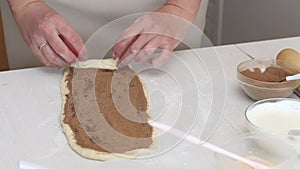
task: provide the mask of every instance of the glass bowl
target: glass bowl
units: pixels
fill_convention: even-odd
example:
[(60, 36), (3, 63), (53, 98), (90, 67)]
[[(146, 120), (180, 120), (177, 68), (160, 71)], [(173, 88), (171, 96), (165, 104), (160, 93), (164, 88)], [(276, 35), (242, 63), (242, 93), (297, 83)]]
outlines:
[(300, 99), (284, 98), (272, 98), (270, 99), (266, 99), (258, 101), (250, 105), (245, 111), (245, 116), (248, 130), (250, 131), (259, 133), (263, 137), (275, 136), (293, 146), (300, 155), (300, 135), (294, 135), (288, 134), (290, 130), (297, 129), (300, 131), (300, 116)]
[(271, 169), (299, 169), (300, 167), (300, 157), (296, 157), (296, 158), (291, 159)]
[(275, 67), (280, 68), (287, 72), (291, 74), (296, 74), (300, 72), (300, 68), (294, 65), (287, 62), (281, 60), (271, 59), (250, 59), (252, 60), (248, 60), (241, 63), (237, 66), (237, 77), (240, 83), (240, 85), (247, 95), (251, 98), (255, 100), (257, 100), (269, 98), (287, 97), (291, 95), (296, 89), (300, 84), (300, 80), (289, 81), (277, 82), (266, 82), (253, 79), (246, 76), (241, 73), (243, 71), (249, 69), (259, 68), (260, 69), (265, 69), (268, 67)]
[[(262, 137), (256, 133), (251, 132), (249, 133), (245, 133), (233, 139), (221, 147), (225, 149), (248, 159), (259, 162), (267, 166), (274, 167), (279, 166), (285, 163), (291, 159), (297, 158), (297, 154), (293, 148), (289, 145), (274, 137), (268, 137), (270, 138)], [(218, 153), (214, 153), (214, 157), (216, 162), (217, 169), (253, 169), (247, 165)], [(269, 147), (274, 147), (274, 149), (270, 149)], [(264, 148), (267, 144), (268, 148)]]

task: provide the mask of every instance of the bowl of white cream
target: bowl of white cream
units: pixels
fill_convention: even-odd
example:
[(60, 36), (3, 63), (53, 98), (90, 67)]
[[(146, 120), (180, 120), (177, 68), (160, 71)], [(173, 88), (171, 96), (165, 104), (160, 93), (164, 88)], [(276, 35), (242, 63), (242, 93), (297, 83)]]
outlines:
[(271, 99), (266, 99), (255, 102), (246, 109), (245, 114), (247, 121), (247, 126), (249, 131), (256, 132), (266, 137), (270, 136), (274, 136), (279, 138), (285, 141), (291, 145), (297, 150), (298, 154), (300, 154), (300, 99), (284, 98), (273, 98)]

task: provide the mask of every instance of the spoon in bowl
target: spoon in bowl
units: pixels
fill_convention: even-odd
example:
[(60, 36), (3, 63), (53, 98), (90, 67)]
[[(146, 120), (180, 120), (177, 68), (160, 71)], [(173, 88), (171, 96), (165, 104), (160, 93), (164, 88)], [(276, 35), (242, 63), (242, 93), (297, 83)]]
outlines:
[(300, 73), (298, 74), (293, 75), (289, 76), (286, 76), (285, 80), (286, 78), (286, 81), (299, 80), (300, 80)]

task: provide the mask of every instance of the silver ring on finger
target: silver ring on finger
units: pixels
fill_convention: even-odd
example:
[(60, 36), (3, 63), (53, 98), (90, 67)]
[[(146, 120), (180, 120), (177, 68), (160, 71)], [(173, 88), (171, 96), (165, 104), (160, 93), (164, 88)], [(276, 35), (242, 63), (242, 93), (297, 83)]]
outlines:
[(43, 43), (42, 45), (38, 46), (38, 49), (41, 51), (43, 47), (45, 47), (47, 44), (47, 42)]

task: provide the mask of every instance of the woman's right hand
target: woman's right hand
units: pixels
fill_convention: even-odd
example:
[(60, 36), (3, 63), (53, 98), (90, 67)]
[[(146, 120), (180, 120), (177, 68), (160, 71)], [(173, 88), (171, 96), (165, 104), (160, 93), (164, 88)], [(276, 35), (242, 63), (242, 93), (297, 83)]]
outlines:
[(18, 25), (22, 35), (25, 41), (30, 48), (40, 61), (47, 66), (58, 66), (60, 67), (77, 61), (86, 59), (86, 54), (84, 44), (82, 40), (78, 34), (74, 31), (60, 15), (41, 0), (34, 0), (25, 4), (16, 11), (12, 10), (16, 21)]
[(149, 58), (157, 50), (161, 50), (158, 56), (149, 60), (152, 65), (156, 67), (159, 67), (166, 63), (175, 47), (180, 43), (184, 35), (187, 30), (192, 24), (197, 15), (199, 7), (201, 0), (191, 0), (187, 3), (186, 1), (178, 0), (167, 0), (165, 4), (161, 7), (153, 12), (140, 17), (122, 33), (113, 48), (113, 58), (119, 58), (118, 63), (118, 67), (123, 67), (129, 64), (133, 59), (137, 62), (143, 62)]

